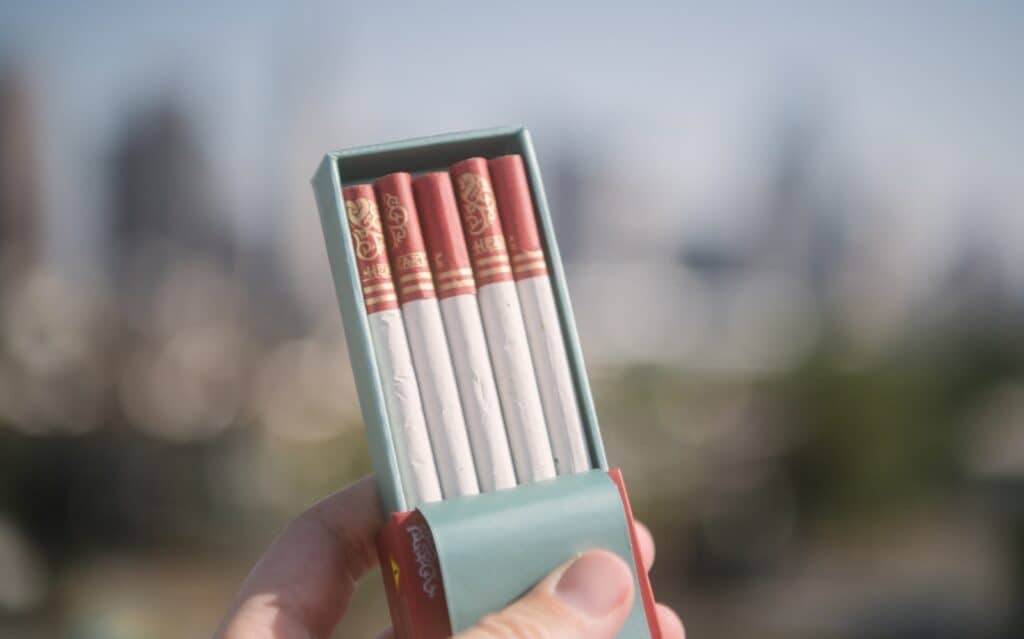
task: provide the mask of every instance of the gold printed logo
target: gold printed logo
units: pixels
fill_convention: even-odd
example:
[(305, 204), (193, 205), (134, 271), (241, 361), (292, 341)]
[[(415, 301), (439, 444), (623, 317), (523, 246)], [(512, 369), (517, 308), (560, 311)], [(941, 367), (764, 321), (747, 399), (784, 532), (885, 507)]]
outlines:
[(347, 200), (345, 204), (351, 232), (356, 244), (356, 252), (358, 257), (363, 260), (372, 260), (378, 258), (383, 252), (383, 235), (379, 215), (376, 204), (371, 200), (364, 198), (359, 198), (355, 200)]
[(407, 254), (398, 256), (397, 260), (398, 262), (397, 268), (402, 271), (422, 267), (427, 267), (427, 257), (425, 252), (412, 252)]
[(489, 180), (470, 172), (459, 175), (458, 182), (459, 194), (463, 207), (466, 224), (471, 235), (480, 235), (497, 219), (497, 214), (494, 196)]
[[(505, 252), (505, 247), (504, 238), (500, 236), (490, 236), (473, 240), (472, 245), (473, 255), (478, 256), (491, 252)], [(502, 256), (501, 259), (507, 259)], [(498, 257), (490, 259), (499, 259)]]
[(391, 274), (389, 266), (386, 264), (372, 264), (365, 266), (362, 270), (362, 282), (369, 282), (377, 279), (390, 278)]
[(384, 194), (384, 208), (388, 229), (391, 239), (391, 243), (392, 249), (396, 249), (407, 236), (406, 224), (409, 216), (407, 208), (403, 206), (398, 198), (391, 194)]

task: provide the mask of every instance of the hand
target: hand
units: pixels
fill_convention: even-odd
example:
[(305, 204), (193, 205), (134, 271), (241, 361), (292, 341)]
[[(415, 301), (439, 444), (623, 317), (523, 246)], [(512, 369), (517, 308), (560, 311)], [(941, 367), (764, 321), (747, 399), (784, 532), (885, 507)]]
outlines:
[[(236, 600), (216, 636), (220, 639), (300, 639), (328, 637), (344, 614), (358, 580), (378, 563), (374, 539), (383, 523), (373, 479), (366, 478), (321, 501), (291, 522), (265, 553), (245, 581)], [(455, 639), (510, 639), (526, 636), (548, 639), (612, 639), (631, 609), (634, 593), (629, 567), (617, 556), (604, 551), (591, 551), (555, 570), (526, 595), (502, 611), (486, 617), (475, 627), (459, 635)], [(657, 613), (666, 639), (684, 639), (684, 630), (677, 616), (668, 608), (659, 604)], [(637, 525), (637, 534), (645, 568), (649, 570), (654, 558), (654, 541), (645, 526)]]

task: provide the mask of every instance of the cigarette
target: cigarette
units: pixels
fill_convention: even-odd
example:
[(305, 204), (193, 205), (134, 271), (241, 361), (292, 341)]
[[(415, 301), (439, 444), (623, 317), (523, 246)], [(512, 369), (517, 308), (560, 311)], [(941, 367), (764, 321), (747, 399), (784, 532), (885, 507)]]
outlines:
[(406, 173), (393, 173), (377, 180), (374, 184), (377, 193), (394, 280), (422, 398), (425, 417), (444, 498), (476, 494), (480, 492), (450, 353), (446, 339), (412, 190), (410, 174)]
[(458, 383), (480, 486), (484, 492), (515, 487), (516, 475), (504, 419), (477, 303), (476, 289), (449, 176), (445, 173), (431, 173), (413, 180), (416, 201), (427, 242), (440, 308)]
[(522, 308), (531, 355), (538, 382), (557, 472), (561, 475), (583, 472), (592, 469), (566, 349), (548, 273), (545, 253), (539, 237), (531, 193), (522, 159), (520, 155), (508, 155), (490, 160), (488, 164), (499, 214), (510, 254), (512, 271)]
[(343, 192), (347, 217), (374, 349), (393, 443), (406, 502), (411, 509), (422, 503), (442, 500), (442, 493), (422, 407), (419, 389), (387, 257), (379, 214), (373, 190), (369, 185), (346, 187)]
[(512, 272), (485, 160), (471, 157), (449, 168), (458, 196), (458, 204), (478, 291), (478, 299), (486, 337), (497, 381), (517, 474), (521, 484), (556, 477), (554, 460), (530, 353), (522, 312), (512, 276)]

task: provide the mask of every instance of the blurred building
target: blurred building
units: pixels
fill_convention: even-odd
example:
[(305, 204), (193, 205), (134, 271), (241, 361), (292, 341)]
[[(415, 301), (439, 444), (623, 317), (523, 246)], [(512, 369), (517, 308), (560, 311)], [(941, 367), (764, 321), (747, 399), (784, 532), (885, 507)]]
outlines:
[(584, 201), (588, 185), (586, 172), (587, 156), (574, 142), (568, 141), (558, 148), (544, 164), (542, 168), (545, 179), (545, 189), (551, 211), (551, 215), (560, 254), (564, 263), (575, 263), (580, 261), (583, 256), (586, 228), (588, 224)]
[(827, 148), (826, 132), (820, 115), (797, 109), (790, 112), (777, 129), (777, 138), (770, 152), (769, 181), (765, 193), (763, 209), (757, 212), (753, 241), (746, 252), (757, 268), (777, 272), (797, 281), (811, 293), (819, 310), (824, 310), (827, 305), (833, 279), (841, 267), (844, 247), (843, 225), (847, 216), (845, 204), (850, 193), (842, 187), (841, 175), (830, 172), (830, 160), (835, 151)]
[(114, 154), (111, 166), (112, 208), (112, 250), (118, 271), (139, 252), (154, 242), (169, 243), (213, 256), (226, 265), (232, 253), (226, 230), (220, 224), (224, 218), (216, 203), (216, 192), (194, 128), (186, 113), (171, 100), (155, 104), (128, 121), (114, 144)]
[(119, 331), (111, 356), (117, 364), (116, 391), (121, 412), (132, 426), (161, 438), (185, 442), (218, 433), (238, 419), (247, 389), (246, 363), (250, 356), (247, 292), (236, 268), (237, 252), (217, 201), (217, 193), (198, 135), (186, 111), (170, 99), (153, 104), (128, 120), (116, 139), (110, 167), (110, 253)]
[(0, 65), (0, 292), (11, 284), (11, 280), (26, 269), (38, 256), (41, 249), (42, 223), (40, 216), (40, 179), (36, 153), (36, 126), (28, 81), (18, 68)]
[(999, 248), (998, 235), (991, 225), (985, 223), (989, 216), (985, 210), (974, 207), (971, 213), (965, 214), (961, 241), (944, 278), (938, 279), (929, 304), (935, 311), (934, 323), (947, 330), (966, 330), (981, 333), (999, 328), (1015, 331), (1019, 325), (1020, 304), (1014, 295), (1009, 270)]

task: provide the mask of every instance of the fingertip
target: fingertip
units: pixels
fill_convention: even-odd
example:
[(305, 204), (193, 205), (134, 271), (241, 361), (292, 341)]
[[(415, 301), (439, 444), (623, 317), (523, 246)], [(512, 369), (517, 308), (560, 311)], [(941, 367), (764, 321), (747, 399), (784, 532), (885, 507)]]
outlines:
[(663, 639), (685, 639), (685, 629), (680, 618), (672, 609), (665, 605), (659, 603), (656, 607), (656, 612), (661, 633)]
[(639, 548), (639, 551), (645, 570), (649, 572), (653, 565), (656, 553), (653, 536), (649, 529), (642, 523), (635, 521), (634, 526), (635, 534)]
[(394, 627), (390, 627), (377, 635), (376, 639), (394, 639)]
[(611, 639), (617, 636), (629, 615), (634, 599), (634, 578), (629, 565), (618, 555), (602, 550), (592, 550), (582, 554), (553, 571), (536, 587), (502, 611), (484, 617), (472, 628), (455, 636), (460, 639), (492, 639), (518, 637), (560, 637), (578, 639)]
[(633, 578), (630, 569), (624, 560), (616, 554), (602, 550), (593, 550), (585, 553), (570, 564), (560, 576), (554, 590), (559, 599), (591, 618), (603, 618), (631, 603), (633, 596)]

